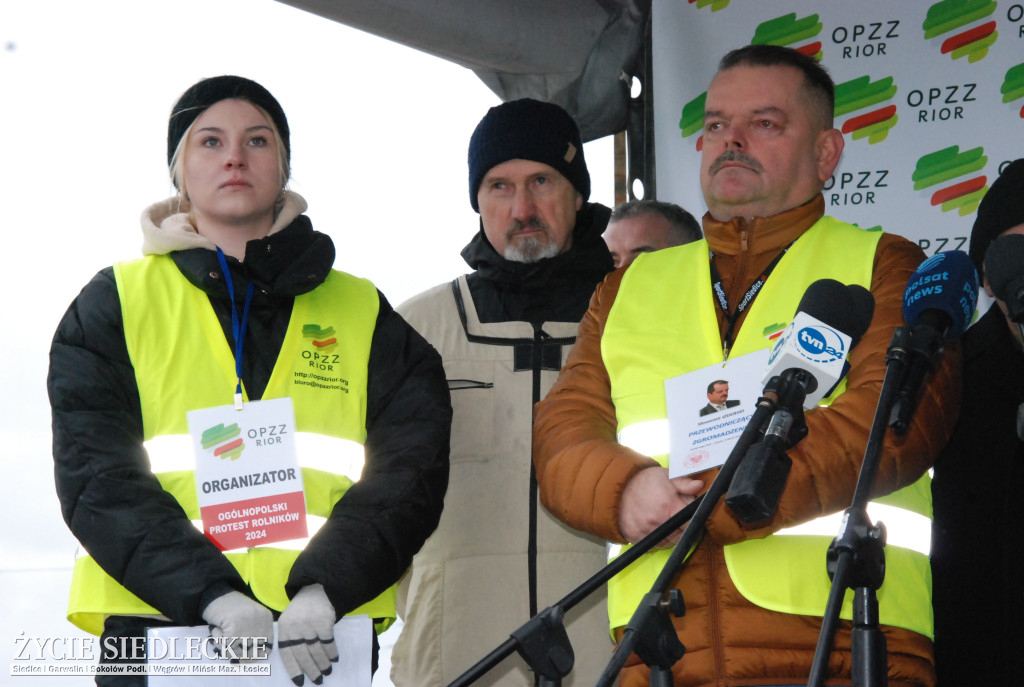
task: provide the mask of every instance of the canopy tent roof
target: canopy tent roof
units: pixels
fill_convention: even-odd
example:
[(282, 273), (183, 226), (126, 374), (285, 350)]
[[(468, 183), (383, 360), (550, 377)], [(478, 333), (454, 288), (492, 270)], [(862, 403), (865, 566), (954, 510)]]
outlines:
[(510, 2), (482, 2), (478, 0), (278, 0), (283, 3), (414, 48), (469, 68), (504, 101), (527, 97), (557, 103), (571, 113), (579, 124), (585, 142), (626, 129), (629, 108), (630, 82), (650, 11), (650, 0), (514, 0)]

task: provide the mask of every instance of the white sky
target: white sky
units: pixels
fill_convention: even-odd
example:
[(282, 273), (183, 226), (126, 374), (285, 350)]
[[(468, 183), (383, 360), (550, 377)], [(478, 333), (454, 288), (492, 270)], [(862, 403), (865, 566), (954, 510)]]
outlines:
[[(411, 295), (469, 270), (458, 254), (478, 226), (468, 201), (466, 149), (473, 127), (498, 98), (467, 69), (269, 0), (0, 0), (0, 191), (5, 220), (0, 295), (0, 523), (0, 675), (6, 675), (15, 635), (74, 635), (62, 614), (75, 543), (61, 520), (53, 486), (49, 410), (45, 389), (48, 346), (59, 319), (80, 288), (103, 266), (140, 255), (139, 214), (146, 205), (172, 194), (166, 167), (166, 127), (169, 110), (182, 91), (201, 78), (228, 73), (244, 75), (265, 85), (283, 105), (291, 128), (293, 188), (307, 199), (313, 226), (335, 239), (338, 268), (372, 279), (396, 306)], [(592, 200), (613, 203), (612, 149), (608, 138), (585, 147), (594, 184)], [(30, 687), (81, 685), (75, 678), (0, 678)]]

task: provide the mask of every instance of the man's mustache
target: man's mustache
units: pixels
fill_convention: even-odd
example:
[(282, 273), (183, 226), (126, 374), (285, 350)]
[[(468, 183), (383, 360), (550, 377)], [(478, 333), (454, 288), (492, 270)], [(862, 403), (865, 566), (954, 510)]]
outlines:
[(524, 228), (537, 229), (547, 232), (549, 228), (543, 221), (536, 217), (532, 217), (524, 221), (516, 219), (512, 219), (507, 227), (505, 235), (507, 239), (516, 233), (523, 230)]
[(735, 162), (739, 162), (749, 167), (756, 172), (761, 172), (762, 168), (759, 162), (739, 150), (730, 149), (721, 154), (712, 164), (709, 169), (709, 173), (714, 174), (726, 163)]

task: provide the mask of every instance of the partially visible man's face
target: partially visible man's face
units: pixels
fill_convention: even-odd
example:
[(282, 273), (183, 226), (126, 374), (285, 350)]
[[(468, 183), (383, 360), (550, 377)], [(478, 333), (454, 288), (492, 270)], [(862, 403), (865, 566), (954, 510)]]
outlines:
[(802, 205), (819, 192), (837, 164), (843, 147), (843, 135), (835, 129), (824, 130), (819, 116), (815, 116), (803, 86), (803, 75), (797, 68), (786, 66), (738, 66), (717, 73), (707, 91), (700, 178), (702, 191), (709, 211), (716, 220), (727, 221), (735, 217), (768, 217)]
[(655, 251), (675, 245), (671, 237), (671, 223), (667, 218), (656, 213), (649, 213), (641, 215), (623, 218), (609, 223), (602, 236), (612, 256), (616, 269), (629, 265), (642, 253)]
[[(988, 279), (988, 275), (983, 275), (983, 286), (987, 294), (994, 299), (996, 304), (1000, 309), (1005, 317), (1014, 339), (1019, 347), (1024, 348), (1024, 338), (1017, 323), (1009, 319), (1008, 310), (1005, 302), (996, 298)], [(1024, 224), (1020, 224), (1004, 231), (998, 236), (1003, 236), (1013, 234), (1020, 234), (1024, 235)]]
[(533, 262), (560, 254), (570, 248), (577, 214), (583, 203), (582, 197), (567, 178), (550, 166), (534, 161), (515, 159), (494, 166), (484, 176), (477, 197), (485, 235), (497, 252), (510, 261)]
[(708, 393), (707, 396), (710, 403), (719, 404), (725, 403), (728, 397), (729, 388), (728, 384), (714, 384), (712, 392)]

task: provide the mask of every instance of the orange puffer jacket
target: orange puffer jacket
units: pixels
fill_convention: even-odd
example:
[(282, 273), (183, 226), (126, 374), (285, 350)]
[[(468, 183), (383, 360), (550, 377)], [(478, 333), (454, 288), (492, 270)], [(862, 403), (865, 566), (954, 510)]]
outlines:
[[(672, 619), (687, 653), (673, 668), (676, 686), (733, 686), (807, 683), (822, 619), (781, 613), (754, 606), (733, 585), (724, 562), (723, 545), (758, 537), (827, 514), (841, 511), (850, 506), (885, 372), (885, 356), (895, 327), (902, 325), (902, 296), (907, 280), (924, 258), (922, 250), (904, 238), (883, 234), (876, 249), (871, 289), (876, 304), (871, 326), (851, 353), (847, 391), (830, 406), (806, 412), (807, 437), (788, 452), (794, 463), (780, 504), (770, 523), (746, 527), (720, 503), (707, 523), (707, 534), (672, 585), (681, 589), (688, 608), (685, 617)], [(616, 443), (616, 417), (600, 347), (601, 336), (624, 272), (618, 269), (599, 286), (581, 324), (576, 344), (556, 384), (535, 410), (535, 460), (543, 504), (567, 524), (614, 542), (625, 542), (618, 525), (620, 499), (625, 485), (637, 472), (657, 463)], [(880, 496), (915, 482), (932, 464), (959, 413), (960, 377), (959, 347), (950, 344), (939, 370), (928, 381), (909, 431), (902, 438), (887, 433), (873, 493)], [(735, 304), (758, 275), (782, 249), (813, 225), (823, 215), (824, 201), (821, 195), (805, 205), (774, 217), (718, 223), (705, 215), (704, 228), (730, 304)], [(889, 683), (892, 687), (931, 686), (935, 684), (932, 642), (927, 637), (901, 628), (883, 627), (888, 649)], [(829, 667), (830, 685), (850, 685), (850, 623), (841, 621)], [(620, 677), (623, 687), (648, 684), (648, 669), (633, 655)], [(709, 486), (716, 471), (695, 475)], [(725, 331), (725, 320), (719, 310), (720, 333)]]

